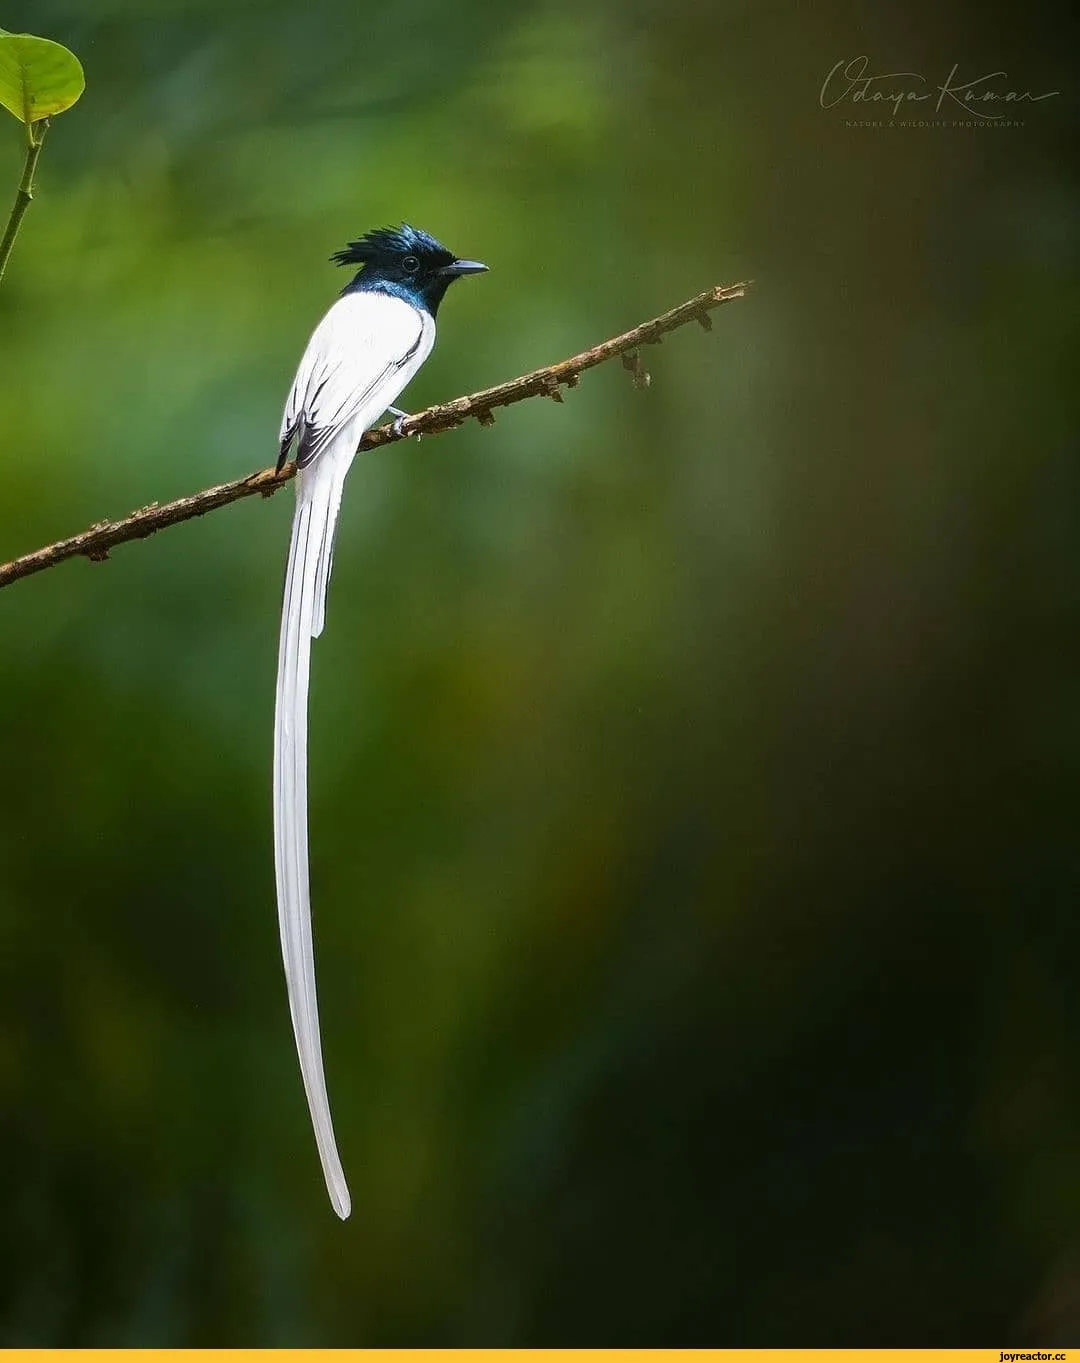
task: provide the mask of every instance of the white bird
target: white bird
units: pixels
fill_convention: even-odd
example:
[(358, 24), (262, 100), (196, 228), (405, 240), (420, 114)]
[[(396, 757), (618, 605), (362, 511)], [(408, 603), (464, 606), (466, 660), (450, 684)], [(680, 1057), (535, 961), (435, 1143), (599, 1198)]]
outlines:
[(322, 632), (335, 531), (344, 482), (363, 435), (386, 410), (394, 410), (399, 426), (403, 416), (390, 406), (425, 361), (435, 343), (435, 312), (454, 278), (487, 270), (480, 262), (459, 259), (428, 234), (404, 225), (373, 231), (332, 257), (339, 264), (363, 267), (316, 328), (303, 355), (285, 407), (280, 434), (280, 469), (295, 438), (297, 446), (296, 504), (284, 587), (276, 694), (273, 782), (276, 880), (280, 936), (293, 1029), (305, 1091), (330, 1200), (339, 1218), (350, 1216), (351, 1200), (336, 1144), (325, 1083), (316, 992), (309, 890), (307, 794), (307, 710), (311, 640)]

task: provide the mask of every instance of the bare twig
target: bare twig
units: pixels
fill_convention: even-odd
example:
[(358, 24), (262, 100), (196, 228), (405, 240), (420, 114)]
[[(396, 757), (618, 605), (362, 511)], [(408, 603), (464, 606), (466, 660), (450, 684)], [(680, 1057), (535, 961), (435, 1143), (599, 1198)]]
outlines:
[[(582, 372), (620, 354), (637, 387), (646, 387), (650, 379), (636, 350), (640, 345), (660, 342), (662, 336), (694, 320), (711, 330), (710, 310), (746, 295), (748, 281), (729, 286), (711, 288), (665, 313), (577, 355), (496, 386), (431, 407), (402, 422), (400, 438), (388, 424), (366, 433), (360, 449), (376, 448), (411, 435), (444, 433), (473, 417), (486, 427), (494, 423), (494, 409), (539, 395), (562, 401), (561, 387), (575, 387)], [(0, 565), (0, 588), (72, 557), (84, 556), (93, 561), (105, 560), (114, 546), (151, 535), (168, 526), (206, 514), (229, 503), (258, 494), (269, 496), (295, 476), (295, 464), (287, 463), (278, 474), (271, 467), (163, 505), (152, 504), (116, 521), (100, 521), (85, 531)]]

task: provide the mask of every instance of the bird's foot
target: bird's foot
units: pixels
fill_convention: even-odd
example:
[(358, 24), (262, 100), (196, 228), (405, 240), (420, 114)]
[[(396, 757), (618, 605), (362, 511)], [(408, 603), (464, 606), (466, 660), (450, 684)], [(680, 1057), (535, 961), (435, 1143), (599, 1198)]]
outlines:
[[(395, 418), (391, 428), (394, 435), (398, 440), (404, 437), (403, 423), (410, 418), (410, 414), (392, 406), (387, 409)], [(418, 442), (421, 438), (421, 433), (418, 432), (414, 434)]]

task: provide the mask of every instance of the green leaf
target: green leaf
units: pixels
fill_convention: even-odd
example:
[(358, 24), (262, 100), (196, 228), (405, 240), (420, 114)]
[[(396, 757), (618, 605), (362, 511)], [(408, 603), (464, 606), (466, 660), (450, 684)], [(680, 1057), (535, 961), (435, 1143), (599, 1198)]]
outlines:
[(0, 104), (26, 125), (65, 111), (79, 99), (85, 87), (84, 73), (78, 58), (62, 44), (27, 34), (12, 34), (0, 29)]

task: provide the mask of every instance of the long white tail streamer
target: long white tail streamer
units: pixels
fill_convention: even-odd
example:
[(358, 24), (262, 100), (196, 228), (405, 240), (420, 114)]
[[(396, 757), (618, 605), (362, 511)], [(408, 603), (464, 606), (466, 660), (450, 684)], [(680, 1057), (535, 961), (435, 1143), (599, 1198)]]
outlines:
[(309, 891), (307, 808), (307, 720), (311, 640), (322, 630), (335, 527), (344, 479), (356, 446), (350, 433), (348, 449), (326, 449), (314, 466), (299, 475), (283, 601), (277, 681), (273, 780), (277, 889), (281, 945), (289, 987), (290, 1012), (302, 1076), (325, 1179), (333, 1207), (341, 1219), (349, 1217), (351, 1201), (336, 1143), (325, 1082), (315, 979)]

